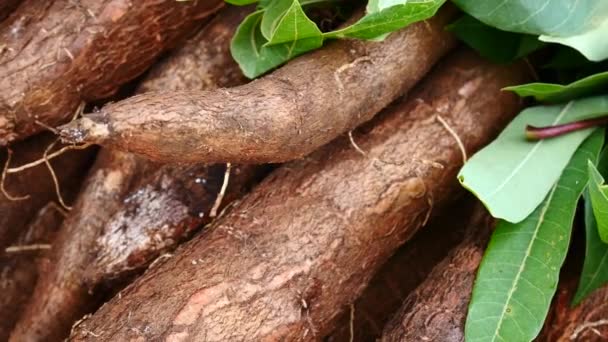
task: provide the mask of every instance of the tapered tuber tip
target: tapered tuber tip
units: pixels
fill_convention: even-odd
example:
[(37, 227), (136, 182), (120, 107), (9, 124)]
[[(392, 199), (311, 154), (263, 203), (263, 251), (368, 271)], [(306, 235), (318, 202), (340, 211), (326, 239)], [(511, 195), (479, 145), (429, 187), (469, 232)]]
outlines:
[(79, 119), (71, 122), (57, 128), (62, 142), (71, 144), (88, 143), (99, 143), (104, 141), (109, 135), (109, 128), (107, 123), (103, 122), (101, 114), (91, 114)]

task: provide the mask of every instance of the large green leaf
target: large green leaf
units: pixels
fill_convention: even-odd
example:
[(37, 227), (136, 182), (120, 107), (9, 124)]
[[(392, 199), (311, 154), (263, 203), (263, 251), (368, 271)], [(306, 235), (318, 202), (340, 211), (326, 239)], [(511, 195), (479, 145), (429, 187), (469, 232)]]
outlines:
[(574, 47), (591, 60), (600, 60), (608, 57), (608, 48), (605, 43), (605, 34), (608, 23), (608, 1), (602, 0), (489, 0), (482, 1), (474, 0), (453, 0), (456, 4), (469, 14), (487, 24), (502, 30), (529, 34), (540, 35), (542, 41), (555, 42)]
[(272, 37), (275, 32), (279, 22), (283, 17), (286, 11), (289, 9), (293, 2), (293, 0), (272, 0), (266, 8), (260, 25), (260, 29), (262, 33), (267, 40), (271, 40)]
[[(601, 14), (603, 16), (604, 22), (596, 28), (577, 35), (565, 37), (554, 37), (546, 35), (539, 36), (541, 41), (563, 44), (574, 48), (581, 52), (591, 61), (600, 61), (608, 58), (608, 44), (605, 43), (608, 30), (608, 11), (604, 10)], [(605, 0), (600, 0), (605, 2)]]
[[(565, 258), (569, 244), (572, 224), (577, 202), (588, 181), (585, 166), (588, 160), (596, 160), (603, 143), (603, 130), (598, 130), (582, 144), (574, 155), (557, 183), (553, 185), (545, 199), (533, 213), (523, 221), (517, 224), (500, 221), (492, 237), (480, 266), (474, 287), (465, 328), (466, 341), (503, 341), (508, 342), (531, 341), (539, 333), (557, 286), (560, 268)], [(529, 189), (522, 188), (523, 193)]]
[[(446, 0), (411, 0), (403, 4), (384, 8), (377, 12), (371, 12), (352, 25), (340, 30), (329, 32), (324, 34), (326, 38), (347, 38), (370, 39), (376, 39), (380, 36), (395, 31), (415, 22), (427, 19), (433, 16)], [(373, 5), (371, 9), (375, 9)]]
[(601, 240), (608, 244), (608, 186), (604, 184), (604, 180), (602, 176), (592, 163), (589, 163), (588, 167), (590, 180), (589, 189), (589, 199), (591, 203), (596, 223)]
[(596, 94), (601, 91), (605, 90), (608, 85), (608, 72), (602, 72), (584, 78), (567, 85), (563, 85), (546, 83), (533, 83), (509, 87), (505, 88), (505, 90), (513, 91), (522, 97), (533, 96), (536, 100), (546, 102), (563, 102), (578, 98), (587, 95)]
[(528, 216), (542, 201), (562, 172), (568, 161), (579, 145), (590, 133), (590, 129), (574, 132), (560, 137), (532, 142), (524, 138), (525, 125), (548, 126), (601, 116), (608, 112), (608, 96), (598, 96), (570, 102), (566, 104), (547, 106), (539, 106), (526, 109), (517, 116), (499, 136), (496, 140), (476, 154), (466, 163), (459, 173), (458, 177), (463, 186), (475, 194), (486, 206), (493, 216), (512, 222), (519, 222)]
[(587, 194), (585, 202), (584, 212), (586, 235), (586, 247), (584, 263), (579, 285), (573, 300), (573, 304), (578, 304), (586, 297), (595, 290), (601, 287), (608, 282), (608, 245), (600, 239), (591, 203)]
[(294, 0), (292, 8), (285, 15), (284, 26), (290, 26), (294, 21), (302, 31), (297, 29), (291, 30), (286, 29), (279, 34), (279, 38), (284, 39), (284, 35), (290, 35), (294, 40), (290, 42), (267, 46), (268, 42), (261, 32), (260, 26), (263, 16), (264, 10), (257, 11), (249, 15), (239, 26), (233, 38), (231, 45), (231, 52), (233, 57), (237, 62), (245, 75), (250, 78), (256, 77), (284, 63), (290, 59), (305, 52), (318, 48), (322, 45), (322, 38), (320, 34), (315, 37), (308, 37), (301, 39), (300, 32), (309, 32), (314, 29), (307, 25), (301, 17), (303, 14), (297, 0)]
[(291, 58), (299, 52), (291, 52), (291, 50), (297, 51), (299, 48), (303, 52), (310, 50), (309, 47), (314, 48), (321, 46), (323, 38), (322, 33), (315, 23), (306, 16), (298, 0), (290, 0), (291, 4), (287, 9), (279, 21), (277, 22), (271, 37), (265, 46), (284, 44), (289, 47), (290, 51), (287, 58)]
[(455, 34), (458, 38), (477, 51), (482, 56), (496, 63), (507, 63), (524, 56), (545, 45), (541, 42), (535, 36), (504, 31), (491, 27), (468, 15), (464, 15), (456, 21), (448, 26), (447, 29)]

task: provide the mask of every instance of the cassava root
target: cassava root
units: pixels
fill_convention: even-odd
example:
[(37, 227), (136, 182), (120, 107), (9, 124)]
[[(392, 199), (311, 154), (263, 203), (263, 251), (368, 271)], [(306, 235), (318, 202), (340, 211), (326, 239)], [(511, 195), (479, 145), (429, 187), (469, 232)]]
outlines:
[(454, 16), (454, 8), (446, 6), (435, 17), (393, 33), (384, 42), (367, 42), (356, 40), (335, 41), (325, 47), (296, 59), (269, 75), (239, 87), (203, 92), (197, 91), (149, 92), (105, 106), (102, 110), (61, 127), (60, 133), (64, 141), (97, 143), (144, 155), (153, 160), (175, 163), (218, 162), (249, 163), (280, 162), (296, 159), (310, 153), (331, 140), (368, 120), (399, 96), (406, 92), (424, 76), (436, 61), (455, 45), (455, 39), (443, 28)]
[(385, 328), (382, 338), (382, 342), (397, 341), (427, 341), (464, 342), (464, 325), (476, 272), (491, 234), (494, 223), (492, 218), (482, 206), (478, 205), (469, 222), (465, 234), (466, 238), (462, 243), (455, 247), (445, 259), (436, 266), (424, 282), (413, 292), (408, 296), (400, 310)]
[[(121, 286), (128, 277), (144, 268), (165, 250), (170, 249), (202, 225), (209, 222), (209, 212), (221, 187), (224, 174), (224, 165), (159, 166), (130, 154), (118, 151), (103, 150), (88, 178), (88, 184), (80, 194), (78, 203), (63, 226), (49, 265), (29, 304), (27, 314), (23, 316), (12, 336), (12, 341), (33, 340), (44, 341), (60, 338), (66, 335), (74, 321), (97, 307), (102, 299), (99, 293)], [(224, 9), (195, 37), (161, 63), (155, 66), (138, 90), (189, 87), (196, 89), (207, 89), (238, 84), (245, 80), (229, 54), (229, 42), (235, 27), (252, 8), (233, 7)], [(264, 173), (264, 168), (248, 166), (232, 168), (232, 178), (222, 204), (226, 205), (236, 198)], [(86, 232), (79, 232), (86, 226)]]
[(326, 335), (333, 329), (339, 314), (353, 303), (383, 262), (426, 221), (430, 211), (439, 208), (459, 190), (455, 177), (462, 163), (461, 151), (454, 139), (434, 117), (439, 113), (457, 134), (470, 155), (489, 141), (519, 109), (521, 103), (514, 95), (498, 91), (505, 86), (525, 81), (524, 68), (492, 66), (466, 51), (446, 59), (408, 98), (398, 101), (362, 133), (354, 135), (355, 141), (367, 155), (363, 156), (353, 148), (347, 139), (340, 139), (303, 159), (284, 166), (270, 175), (253, 191), (196, 237), (180, 247), (172, 257), (162, 261), (76, 327), (71, 336), (72, 341), (158, 340), (205, 341), (315, 340)]
[(595, 342), (606, 341), (608, 338), (608, 286), (605, 286), (593, 292), (579, 304), (575, 306), (572, 305), (573, 296), (576, 290), (577, 279), (567, 279), (570, 281), (562, 281), (556, 296), (553, 301), (552, 313), (546, 321), (545, 326), (538, 340), (542, 342)]
[(24, 0), (14, 13), (0, 24), (0, 41), (2, 45), (0, 52), (0, 133), (0, 146), (42, 131), (45, 126), (54, 126), (67, 121), (80, 103), (110, 97), (121, 85), (141, 74), (164, 51), (173, 46), (199, 24), (206, 17), (223, 5), (222, 0), (201, 0), (181, 2), (172, 0), (159, 0), (134, 3), (124, 0), (84, 1), (58, 0), (50, 1)]
[(20, 232), (19, 238), (10, 246), (0, 252), (0, 290), (2, 294), (0, 300), (0, 341), (7, 341), (10, 333), (20, 314), (31, 295), (39, 275), (38, 264), (46, 261), (45, 255), (49, 249), (36, 249), (27, 247), (52, 246), (53, 238), (64, 217), (60, 207), (52, 202), (40, 210), (38, 214), (26, 228)]
[(338, 323), (338, 328), (331, 333), (325, 340), (329, 342), (355, 341), (376, 341), (381, 337), (383, 328), (388, 321), (398, 310), (409, 293), (424, 281), (434, 266), (447, 256), (448, 252), (461, 242), (468, 223), (475, 207), (476, 199), (469, 197), (459, 199), (429, 220), (428, 224), (409, 241), (402, 246), (382, 267), (374, 277), (361, 296), (355, 303), (353, 308), (355, 312), (351, 325), (351, 318), (350, 309), (344, 313)]
[[(40, 165), (18, 173), (5, 175), (3, 187), (7, 194), (12, 197), (19, 196), (27, 199), (17, 201), (7, 198), (5, 194), (0, 193), (0, 250), (3, 250), (12, 243), (27, 226), (32, 217), (43, 207), (52, 201), (57, 201), (57, 194), (53, 182), (45, 165)], [(92, 150), (70, 151), (50, 162), (56, 172), (57, 178), (61, 186), (61, 193), (70, 203), (80, 183), (80, 176), (85, 173), (86, 168), (91, 164)], [(47, 146), (52, 143), (54, 138), (48, 134), (44, 134), (35, 138), (20, 142), (11, 148), (12, 152), (11, 166), (19, 166), (41, 158)], [(7, 159), (6, 150), (0, 154), (0, 165), (5, 166)]]

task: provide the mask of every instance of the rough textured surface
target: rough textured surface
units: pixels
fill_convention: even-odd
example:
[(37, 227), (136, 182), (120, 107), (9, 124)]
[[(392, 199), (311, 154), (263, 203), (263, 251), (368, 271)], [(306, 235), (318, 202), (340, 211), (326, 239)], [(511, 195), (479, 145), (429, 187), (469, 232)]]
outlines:
[[(347, 310), (338, 321), (338, 328), (329, 335), (324, 341), (331, 342), (340, 342), (352, 340), (357, 342), (376, 341), (381, 337), (383, 328), (389, 320), (398, 310), (410, 292), (416, 289), (439, 262), (446, 257), (450, 250), (463, 240), (464, 233), (477, 200), (470, 195), (457, 201), (444, 210), (440, 211), (436, 217), (431, 218), (427, 226), (399, 249), (373, 278), (368, 286), (352, 307)], [(351, 312), (354, 308), (354, 318), (351, 322)]]
[(63, 123), (72, 116), (81, 101), (90, 101), (106, 97), (114, 93), (119, 86), (141, 74), (160, 54), (194, 29), (199, 22), (223, 4), (222, 0), (205, 0), (178, 2), (171, 0), (154, 0), (142, 2), (134, 2), (127, 0), (82, 1), (60, 0), (47, 1), (25, 0), (11, 16), (0, 24), (0, 41), (3, 45), (0, 51), (0, 146), (43, 130), (42, 126), (35, 123), (36, 119), (51, 126)]
[[(47, 168), (44, 164), (21, 172), (7, 175), (5, 182), (5, 187), (9, 194), (13, 196), (30, 195), (29, 199), (13, 202), (0, 193), (0, 251), (15, 240), (22, 230), (26, 228), (30, 221), (43, 206), (52, 201), (58, 201), (53, 181)], [(69, 205), (80, 184), (80, 177), (91, 163), (92, 149), (83, 151), (72, 151), (52, 160), (51, 164), (56, 172), (62, 193)], [(19, 143), (12, 147), (13, 153), (10, 167), (20, 166), (42, 158), (44, 151), (53, 140), (53, 136), (45, 134)], [(7, 154), (4, 148), (0, 153), (0, 166), (5, 166)]]
[(571, 307), (571, 301), (576, 289), (578, 279), (571, 279), (573, 280), (562, 283), (556, 297), (553, 302), (551, 313), (546, 322), (542, 334), (537, 340), (541, 342), (565, 342), (569, 341), (584, 342), (598, 342), (608, 340), (608, 285), (594, 292), (576, 307)]
[[(0, 305), (0, 341), (6, 341), (17, 319), (31, 295), (38, 278), (38, 264), (47, 253), (47, 250), (27, 251), (8, 253), (3, 249), (0, 253)], [(30, 246), (34, 244), (52, 244), (53, 238), (64, 217), (62, 213), (55, 203), (51, 203), (41, 209), (30, 225), (20, 233), (19, 238), (12, 243), (12, 247), (19, 246)]]
[[(162, 252), (173, 248), (194, 230), (211, 221), (210, 213), (223, 182), (226, 166), (222, 165), (209, 165), (200, 164), (191, 166), (179, 166), (165, 165), (147, 175), (141, 175), (139, 180), (124, 198), (122, 207), (104, 222), (104, 226), (98, 238), (98, 252), (86, 276), (88, 284), (95, 284), (110, 277), (116, 277), (145, 267)], [(185, 45), (156, 66), (138, 88), (138, 92), (153, 90), (212, 89), (222, 86), (234, 86), (246, 81), (230, 54), (229, 45), (232, 35), (243, 18), (252, 11), (252, 7), (229, 7), (220, 12), (210, 23)], [(232, 166), (229, 183), (222, 207), (241, 196), (266, 173), (267, 167)], [(139, 163), (149, 163), (141, 159)]]
[(55, 247), (50, 254), (48, 263), (42, 264), (40, 272), (44, 275), (39, 279), (32, 297), (38, 297), (42, 291), (45, 295), (43, 300), (31, 300), (11, 335), (11, 341), (58, 341), (67, 335), (73, 322), (94, 305), (95, 300), (86, 287), (81, 286), (81, 276), (88, 266), (88, 255), (92, 252), (98, 231), (94, 228), (100, 226), (110, 212), (114, 212), (121, 203), (113, 198), (120, 198), (123, 194), (119, 191), (125, 191), (132, 180), (130, 176), (136, 174), (132, 169), (138, 167), (134, 156), (124, 153), (108, 153), (102, 150), (81, 192), (84, 196), (79, 196), (71, 214), (64, 222), (56, 238)]
[[(99, 306), (99, 289), (119, 286), (125, 275), (140, 271), (164, 251), (171, 249), (195, 230), (210, 221), (209, 212), (213, 206), (224, 179), (225, 165), (159, 166), (130, 154), (117, 151), (104, 150), (89, 177), (89, 186), (79, 195), (79, 205), (72, 212), (62, 228), (56, 251), (29, 305), (28, 316), (23, 316), (13, 340), (43, 340), (65, 336), (73, 322)], [(234, 29), (250, 8), (226, 8), (194, 38), (176, 53), (158, 65), (143, 84), (148, 88), (189, 86), (198, 89), (214, 88), (220, 85), (229, 86), (244, 80), (229, 54), (229, 41)], [(234, 166), (231, 172), (231, 178), (221, 208), (239, 196), (264, 173), (264, 168), (249, 166)], [(183, 74), (205, 74), (205, 79), (184, 78)], [(113, 184), (110, 188), (103, 184)]]
[(247, 80), (230, 54), (229, 45), (238, 24), (250, 13), (255, 9), (251, 6), (229, 6), (220, 12), (201, 30), (185, 44), (151, 69), (147, 76), (138, 87), (137, 92), (142, 93), (152, 91), (167, 91), (215, 89), (219, 86), (224, 87), (231, 87), (245, 83)]
[(436, 266), (424, 282), (412, 293), (408, 296), (400, 310), (385, 328), (381, 341), (429, 341), (464, 342), (464, 329), (466, 316), (475, 278), (476, 272), (491, 234), (494, 221), (484, 208), (480, 204), (472, 217), (465, 232), (466, 238), (461, 244), (454, 248), (444, 260)]
[(150, 270), (74, 330), (71, 340), (111, 341), (122, 340), (233, 341), (314, 340), (329, 333), (343, 310), (359, 296), (373, 275), (401, 244), (412, 236), (424, 222), (431, 209), (439, 207), (459, 189), (455, 176), (462, 163), (462, 155), (454, 139), (435, 118), (440, 113), (457, 133), (469, 154), (488, 143), (519, 109), (519, 101), (514, 95), (498, 91), (504, 86), (525, 81), (522, 69), (491, 66), (468, 52), (449, 59), (430, 76), (407, 101), (400, 101), (386, 112), (367, 133), (354, 135), (366, 155), (360, 155), (345, 138), (335, 142), (304, 159), (284, 166), (269, 176), (241, 202), (191, 241), (180, 247), (173, 257)]
[(438, 15), (426, 22), (417, 23), (392, 34), (384, 42), (366, 42), (358, 40), (344, 40), (332, 42), (325, 47), (296, 59), (269, 75), (243, 86), (213, 91), (150, 92), (105, 106), (101, 111), (61, 127), (64, 140), (78, 142), (86, 141), (98, 143), (144, 155), (152, 159), (165, 162), (232, 162), (255, 163), (288, 161), (304, 156), (345, 132), (368, 120), (394, 100), (415, 85), (428, 71), (436, 61), (455, 45), (454, 38), (443, 28), (453, 17), (454, 9), (447, 5)]

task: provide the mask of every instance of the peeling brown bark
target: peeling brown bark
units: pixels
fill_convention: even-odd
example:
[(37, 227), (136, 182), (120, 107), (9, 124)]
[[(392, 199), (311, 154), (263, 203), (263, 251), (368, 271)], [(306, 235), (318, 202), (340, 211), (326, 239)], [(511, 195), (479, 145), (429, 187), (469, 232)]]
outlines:
[(391, 102), (411, 88), (426, 74), (433, 64), (455, 45), (455, 39), (443, 28), (454, 16), (454, 7), (447, 6), (433, 18), (393, 33), (384, 42), (366, 42), (358, 40), (341, 40), (296, 59), (269, 75), (243, 86), (212, 91), (149, 92), (106, 106), (100, 111), (61, 127), (61, 135), (67, 142), (92, 142), (144, 155), (153, 160), (175, 163), (218, 162), (252, 163), (281, 162), (300, 158), (371, 118)]
[[(458, 201), (439, 213), (437, 217), (432, 218), (427, 226), (397, 251), (374, 277), (361, 296), (342, 316), (338, 323), (338, 328), (334, 331), (324, 340), (330, 342), (357, 341), (376, 341), (381, 337), (383, 328), (391, 317), (396, 313), (410, 292), (414, 291), (424, 280), (432, 270), (434, 266), (441, 262), (454, 247), (463, 240), (464, 233), (477, 200), (469, 196)], [(354, 308), (354, 320), (351, 321), (351, 312)]]
[(488, 142), (520, 108), (519, 101), (514, 95), (499, 91), (503, 86), (524, 82), (523, 69), (492, 66), (469, 53), (462, 53), (448, 59), (406, 100), (400, 101), (385, 112), (368, 133), (355, 135), (355, 140), (367, 154), (362, 156), (343, 138), (305, 158), (287, 165), (265, 179), (250, 195), (162, 264), (150, 270), (75, 329), (71, 337), (73, 341), (88, 340), (103, 341), (132, 340), (228, 341), (313, 340), (329, 333), (334, 327), (339, 314), (358, 297), (376, 271), (404, 241), (408, 240), (424, 222), (431, 208), (438, 208), (459, 189), (455, 176), (462, 163), (462, 155), (453, 138), (435, 118), (439, 113), (458, 134), (468, 152), (472, 153)]
[[(47, 253), (46, 249), (6, 253), (4, 249), (0, 253), (0, 309), (0, 341), (6, 341), (15, 323), (33, 290), (38, 277), (38, 264)], [(31, 246), (35, 244), (51, 244), (64, 216), (55, 203), (50, 204), (42, 208), (29, 226), (21, 232), (20, 236), (11, 247), (22, 246)]]
[[(172, 248), (197, 228), (210, 221), (209, 214), (223, 181), (225, 166), (159, 166), (130, 154), (118, 151), (103, 150), (88, 179), (88, 185), (79, 196), (79, 201), (62, 228), (56, 250), (25, 314), (12, 337), (13, 341), (29, 340), (43, 341), (59, 339), (67, 334), (73, 322), (99, 305), (101, 288), (112, 287), (126, 275), (141, 270), (164, 251)], [(186, 86), (202, 89), (231, 85), (245, 80), (229, 54), (229, 41), (237, 25), (251, 8), (228, 8), (223, 11), (181, 49), (154, 68), (142, 87), (148, 89), (168, 85), (171, 89)], [(222, 202), (224, 206), (240, 196), (263, 172), (264, 168), (235, 166), (232, 170), (228, 189)], [(199, 80), (192, 75), (206, 75)]]
[(84, 1), (58, 0), (51, 1), (25, 0), (11, 16), (0, 24), (0, 43), (5, 44), (0, 54), (0, 147), (14, 140), (24, 138), (42, 130), (43, 126), (35, 124), (36, 120), (52, 126), (62, 123), (71, 118), (81, 101), (92, 101), (110, 96), (123, 84), (139, 75), (164, 51), (173, 46), (185, 35), (192, 31), (201, 20), (222, 6), (222, 0), (205, 0), (178, 2), (171, 0), (158, 0), (135, 3), (125, 0)]
[(494, 221), (484, 208), (480, 204), (472, 216), (465, 233), (466, 239), (451, 251), (449, 255), (439, 264), (435, 267), (426, 280), (412, 293), (408, 296), (400, 310), (384, 329), (381, 341), (430, 341), (463, 342), (465, 321), (476, 273), (492, 231)]

